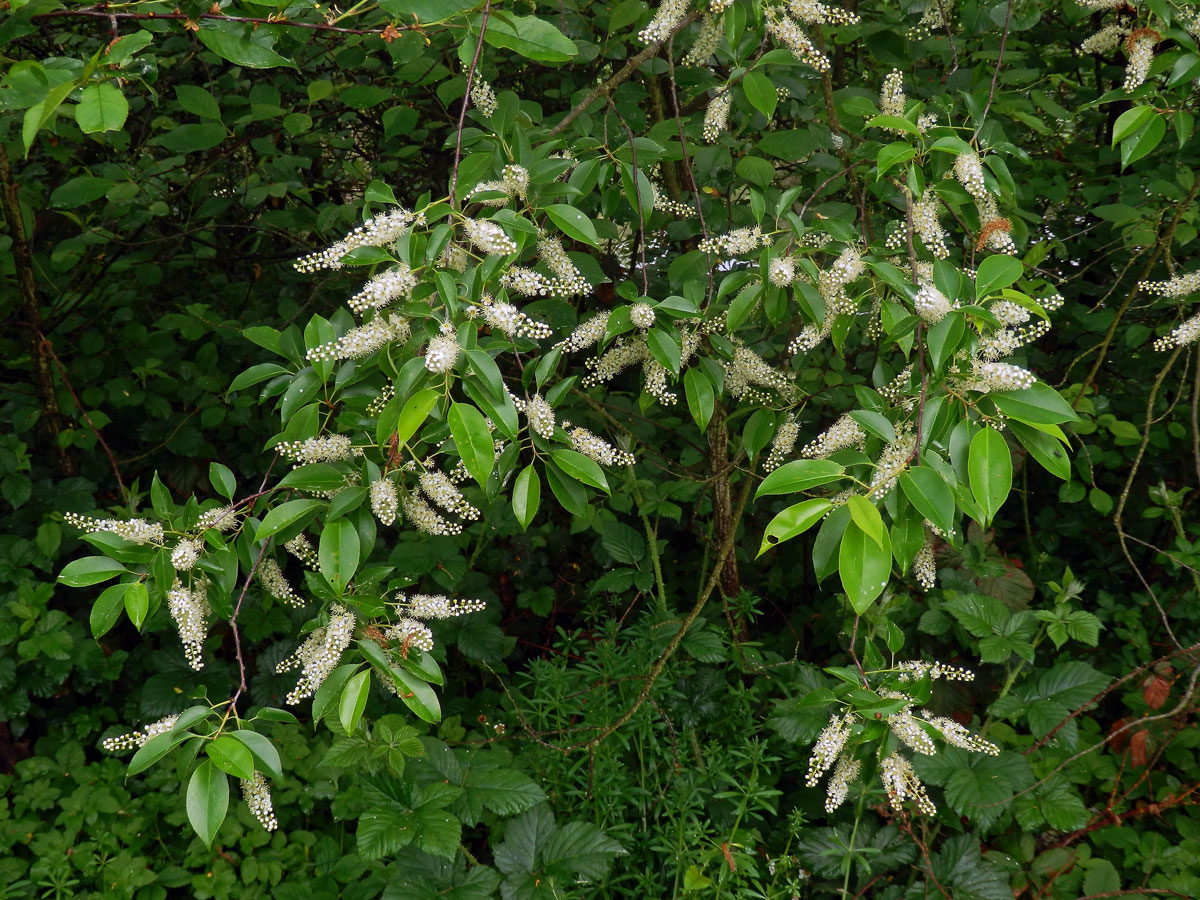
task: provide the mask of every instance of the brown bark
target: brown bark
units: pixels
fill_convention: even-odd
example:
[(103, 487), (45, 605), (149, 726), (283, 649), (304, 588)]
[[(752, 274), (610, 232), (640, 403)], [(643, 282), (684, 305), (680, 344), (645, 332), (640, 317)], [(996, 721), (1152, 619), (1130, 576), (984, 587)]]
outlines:
[[(707, 430), (709, 445), (709, 461), (712, 478), (713, 527), (712, 544), (716, 547), (723, 547), (737, 525), (733, 515), (730, 485), (731, 468), (728, 450), (728, 432), (723, 404), (717, 402)], [(736, 596), (740, 591), (740, 581), (736, 553), (730, 553), (725, 559), (720, 581), (721, 591), (725, 598)]]
[(30, 358), (31, 375), (40, 410), (40, 423), (43, 435), (54, 452), (59, 474), (66, 477), (75, 474), (74, 462), (57, 440), (64, 427), (64, 418), (57, 400), (51, 359), (46, 347), (31, 247), (25, 227), (17, 192), (19, 187), (14, 179), (6, 149), (0, 143), (0, 195), (11, 241), (15, 272), (20, 296), (19, 324), (26, 333), (26, 344)]

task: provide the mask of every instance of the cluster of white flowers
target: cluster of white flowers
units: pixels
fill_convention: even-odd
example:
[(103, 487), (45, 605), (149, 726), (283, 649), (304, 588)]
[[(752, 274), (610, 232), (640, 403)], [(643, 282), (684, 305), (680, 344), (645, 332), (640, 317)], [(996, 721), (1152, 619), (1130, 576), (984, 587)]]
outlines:
[(1190, 317), (1166, 335), (1156, 339), (1153, 345), (1156, 350), (1163, 351), (1177, 347), (1182, 347), (1200, 340), (1200, 312)]
[(980, 232), (975, 245), (977, 251), (986, 249), (1011, 255), (1016, 254), (1016, 248), (1011, 235), (1013, 221), (1000, 215), (994, 198), (988, 195), (976, 201), (980, 224)]
[(384, 476), (370, 485), (369, 495), (370, 509), (383, 526), (393, 524), (399, 511), (399, 496), (395, 485), (391, 478)]
[(206, 582), (198, 578), (189, 588), (176, 579), (173, 586), (167, 593), (167, 601), (168, 609), (176, 625), (186, 659), (193, 669), (198, 670), (203, 669), (202, 649), (207, 633), (206, 617), (210, 611), (206, 596)]
[(296, 686), (287, 696), (285, 702), (292, 705), (314, 694), (328, 676), (337, 666), (344, 651), (352, 639), (356, 622), (355, 614), (336, 602), (330, 609), (330, 619), (328, 625), (313, 630), (295, 653), (280, 662), (276, 667), (276, 672), (280, 674), (300, 667), (301, 673)]
[(899, 741), (913, 750), (924, 755), (932, 755), (936, 753), (936, 745), (912, 714), (911, 707), (906, 707), (900, 712), (887, 717), (887, 722), (892, 732)]
[(694, 207), (682, 202), (670, 199), (658, 184), (651, 180), (650, 185), (653, 196), (653, 209), (657, 210), (666, 214), (682, 218), (689, 216), (695, 211)]
[(958, 681), (969, 682), (974, 680), (974, 673), (967, 669), (942, 663), (938, 661), (930, 662), (919, 660), (901, 661), (896, 668), (900, 670), (899, 681), (904, 682), (914, 681), (928, 676), (932, 681), (940, 678), (950, 681)]
[(912, 571), (918, 582), (925, 591), (932, 590), (936, 585), (936, 576), (937, 572), (933, 540), (928, 534), (922, 546), (914, 558), (912, 565)]
[(70, 512), (63, 514), (66, 523), (87, 533), (103, 532), (112, 533), (132, 543), (143, 544), (149, 543), (162, 544), (164, 540), (164, 531), (161, 524), (148, 522), (140, 518), (128, 520), (99, 519)]
[(1150, 28), (1143, 28), (1132, 32), (1125, 40), (1128, 56), (1125, 80), (1123, 86), (1124, 90), (1131, 91), (1142, 84), (1146, 79), (1154, 59), (1155, 48), (1162, 38), (1158, 31)]
[(173, 568), (177, 571), (189, 571), (195, 566), (203, 549), (203, 544), (198, 540), (190, 538), (182, 538), (173, 550), (170, 558)]
[(953, 746), (973, 752), (978, 752), (993, 756), (999, 756), (1000, 748), (995, 744), (970, 733), (964, 726), (948, 718), (933, 716), (926, 710), (922, 710), (922, 716), (941, 733), (944, 740)]
[[(519, 165), (511, 164), (505, 166), (502, 170), (500, 179), (481, 182), (473, 187), (464, 197), (464, 201), (473, 201), (485, 206), (502, 207), (515, 198), (525, 199), (530, 180), (530, 175), (527, 169)], [(497, 193), (502, 196), (479, 198), (475, 196), (482, 193)]]
[(284, 544), (284, 549), (307, 567), (314, 570), (319, 568), (318, 554), (306, 535), (299, 534)]
[(353, 250), (366, 246), (381, 247), (391, 244), (411, 228), (423, 226), (425, 221), (422, 215), (400, 208), (377, 215), (353, 230), (341, 240), (326, 248), (307, 255), (295, 261), (294, 268), (303, 273), (310, 273), (323, 269), (340, 269), (345, 256)]
[(598, 357), (586, 360), (585, 364), (590, 371), (583, 381), (584, 387), (607, 382), (625, 369), (638, 364), (643, 364), (652, 359), (644, 335), (633, 339), (619, 338), (615, 341)]
[(381, 349), (390, 343), (407, 341), (411, 335), (410, 325), (407, 319), (399, 315), (383, 314), (362, 325), (352, 328), (343, 336), (335, 340), (308, 350), (306, 356), (311, 361), (332, 361), (364, 358)]
[(952, 0), (933, 0), (926, 9), (922, 17), (915, 25), (908, 29), (905, 35), (909, 40), (918, 40), (928, 37), (934, 33), (944, 31), (948, 24), (945, 8), (952, 6)]
[(601, 312), (592, 316), (580, 323), (568, 337), (554, 345), (555, 349), (561, 349), (568, 353), (589, 348), (601, 340), (606, 335), (609, 312)]
[(197, 523), (197, 529), (202, 530), (215, 529), (220, 532), (224, 533), (236, 527), (240, 520), (240, 512), (232, 506), (227, 506), (208, 510), (201, 514)]
[(769, 35), (777, 42), (785, 46), (798, 61), (809, 65), (819, 72), (827, 72), (830, 68), (829, 60), (819, 51), (805, 32), (784, 10), (776, 6), (767, 6), (764, 10), (765, 22)]
[[(1164, 281), (1142, 281), (1138, 283), (1138, 289), (1167, 298), (1179, 298), (1200, 291), (1200, 268), (1193, 271), (1178, 275)], [(1045, 301), (1042, 302), (1045, 307)]]
[(802, 449), (802, 456), (809, 458), (826, 458), (839, 450), (854, 448), (860, 449), (865, 445), (866, 436), (855, 419), (848, 414), (843, 414), (833, 425)]
[(490, 328), (508, 335), (513, 338), (529, 338), (537, 340), (549, 337), (552, 332), (547, 324), (533, 319), (509, 303), (496, 301), (489, 296), (484, 296), (482, 308), (484, 320)]
[[(432, 630), (422, 622), (408, 617), (402, 617), (384, 631), (384, 638), (389, 642), (395, 642), (401, 644), (401, 653), (407, 658), (408, 649), (414, 646), (426, 652), (432, 651), (434, 644)], [(394, 684), (389, 690), (395, 694)], [(385, 686), (392, 683), (388, 680), (384, 682)]]
[(602, 465), (613, 466), (629, 466), (635, 463), (635, 457), (628, 452), (617, 449), (585, 428), (581, 427), (572, 427), (570, 422), (564, 420), (563, 425), (573, 449)]
[(753, 385), (771, 389), (786, 397), (791, 397), (794, 387), (790, 379), (781, 372), (768, 364), (756, 353), (740, 341), (735, 340), (733, 358), (727, 362), (721, 361), (725, 372), (725, 391), (733, 398), (761, 396), (752, 390)]
[(773, 258), (768, 262), (767, 271), (768, 282), (778, 287), (785, 288), (791, 285), (796, 278), (796, 269), (795, 260), (790, 257), (785, 256)]
[(697, 36), (688, 52), (681, 61), (682, 65), (689, 66), (704, 66), (716, 52), (724, 35), (724, 18), (720, 15), (709, 14), (704, 16), (701, 20)]
[[(903, 118), (905, 114), (907, 102), (903, 85), (903, 73), (898, 69), (893, 69), (884, 79), (880, 94), (880, 110), (882, 115)], [(899, 133), (903, 129), (884, 129)]]
[(482, 611), (486, 606), (486, 602), (478, 599), (451, 599), (443, 595), (416, 594), (409, 597), (400, 592), (396, 599), (409, 616), (422, 620), (435, 619), (443, 620)]
[(443, 267), (463, 273), (469, 262), (469, 254), (462, 245), (454, 241), (448, 241), (439, 258), (439, 262)]
[(931, 254), (938, 259), (945, 259), (949, 254), (945, 241), (945, 233), (940, 222), (940, 202), (935, 192), (930, 187), (913, 206), (913, 224), (914, 230)]
[(799, 434), (799, 425), (794, 419), (789, 417), (780, 426), (773, 438), (770, 452), (764, 464), (764, 470), (769, 472), (779, 467), (792, 453)]
[(702, 137), (708, 143), (715, 143), (726, 130), (728, 117), (732, 102), (733, 95), (730, 87), (724, 87), (710, 101), (703, 120)]
[(275, 599), (295, 608), (303, 607), (303, 601), (294, 591), (284, 575), (278, 561), (272, 557), (267, 557), (262, 560), (256, 573), (256, 577), (266, 593)]
[(510, 397), (518, 410), (524, 413), (531, 430), (544, 439), (548, 440), (552, 438), (556, 428), (556, 420), (553, 408), (540, 394), (535, 394), (527, 401), (510, 394)]
[(255, 771), (251, 779), (240, 779), (242, 794), (248, 808), (265, 830), (274, 831), (278, 826), (278, 822), (273, 810), (270, 788), (261, 772)]
[(717, 253), (727, 256), (735, 256), (753, 252), (762, 246), (769, 245), (769, 239), (765, 238), (758, 226), (734, 229), (722, 235), (706, 238), (699, 243), (698, 250), (707, 253)]
[(912, 373), (913, 365), (909, 364), (889, 383), (879, 388), (878, 394), (890, 403), (896, 403), (905, 391)]
[(431, 501), (443, 510), (471, 521), (478, 519), (481, 513), (467, 501), (449, 476), (436, 469), (428, 468), (419, 475), (419, 483), (422, 491)]
[(900, 476), (908, 467), (916, 451), (916, 436), (911, 434), (899, 434), (883, 451), (878, 459), (869, 485), (868, 496), (872, 501), (877, 501), (887, 496), (897, 483)]
[(837, 760), (845, 746), (857, 717), (853, 710), (842, 713), (834, 713), (814, 744), (809, 762), (805, 780), (806, 787), (814, 787), (822, 776)]
[(409, 297), (419, 281), (418, 275), (406, 264), (400, 263), (373, 277), (365, 284), (359, 292), (350, 298), (348, 305), (351, 310), (360, 315), (368, 309), (382, 309), (397, 299)]
[(165, 717), (153, 723), (143, 726), (140, 730), (105, 739), (101, 745), (103, 749), (109, 752), (113, 752), (131, 749), (143, 746), (150, 738), (172, 731), (179, 714), (173, 714)]
[(656, 318), (654, 310), (648, 303), (642, 302), (634, 303), (630, 308), (630, 321), (638, 328), (644, 332), (654, 325)]
[(930, 284), (924, 284), (918, 289), (914, 303), (914, 307), (917, 315), (929, 324), (935, 324), (943, 319), (953, 308), (951, 303), (937, 288)]
[(956, 177), (968, 193), (977, 199), (982, 199), (988, 196), (985, 184), (982, 163), (978, 154), (972, 151), (960, 154), (956, 159), (953, 171)]
[(808, 24), (827, 24), (836, 26), (857, 24), (860, 20), (857, 14), (838, 7), (833, 7), (815, 0), (787, 0), (788, 11), (797, 19)]
[(571, 296), (587, 294), (591, 289), (591, 285), (584, 277), (564, 249), (560, 237), (540, 232), (537, 244), (539, 258), (554, 275), (552, 283), (553, 293), (560, 296)]
[(924, 786), (918, 778), (909, 761), (896, 752), (883, 760), (880, 765), (880, 776), (892, 807), (898, 812), (903, 811), (903, 804), (906, 799), (912, 799), (920, 811), (928, 815), (936, 814), (936, 808), (929, 798)]
[(464, 224), (464, 230), (469, 241), (482, 253), (503, 255), (517, 252), (517, 245), (496, 222), (486, 219), (465, 219)]
[(1080, 45), (1080, 51), (1084, 53), (1104, 55), (1110, 54), (1118, 47), (1122, 40), (1129, 32), (1129, 28), (1121, 22), (1106, 25), (1083, 41)]
[(1036, 381), (1035, 376), (1027, 370), (1018, 366), (999, 362), (990, 362), (978, 359), (973, 363), (971, 376), (963, 382), (965, 388), (983, 393), (1019, 390), (1031, 387)]
[(473, 105), (483, 116), (490, 118), (495, 113), (497, 106), (497, 97), (492, 87), (486, 80), (476, 77), (473, 81), (470, 94), (470, 98)]
[(431, 339), (425, 351), (424, 362), (425, 368), (435, 374), (447, 374), (453, 369), (459, 357), (461, 349), (456, 336), (452, 334), (440, 334)]
[(848, 794), (849, 786), (857, 780), (861, 773), (862, 765), (860, 761), (841, 755), (838, 759), (832, 775), (828, 783), (825, 806), (827, 813), (832, 813), (843, 804)]
[(344, 435), (328, 435), (297, 441), (282, 441), (277, 446), (278, 452), (298, 465), (322, 462), (335, 462), (349, 459), (355, 454), (351, 439)]
[(647, 44), (658, 43), (667, 40), (683, 20), (688, 10), (689, 0), (663, 0), (652, 19), (638, 34), (639, 40)]
[(1030, 324), (1012, 327), (1004, 327), (981, 336), (976, 355), (980, 360), (995, 361), (1010, 355), (1021, 347), (1045, 335), (1050, 329), (1050, 323), (1040, 319)]
[(405, 517), (417, 530), (427, 534), (436, 535), (456, 535), (462, 533), (462, 525), (446, 519), (429, 505), (423, 498), (417, 495), (411, 494), (405, 496), (402, 500), (402, 507)]

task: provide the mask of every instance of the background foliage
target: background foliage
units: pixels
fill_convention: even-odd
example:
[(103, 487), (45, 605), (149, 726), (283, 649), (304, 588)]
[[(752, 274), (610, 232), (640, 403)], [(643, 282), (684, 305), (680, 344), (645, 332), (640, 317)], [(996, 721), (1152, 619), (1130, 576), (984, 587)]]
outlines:
[[(1138, 288), (1194, 269), (1198, 144), (1192, 135), (1200, 59), (1188, 4), (945, 3), (946, 26), (917, 4), (859, 4), (859, 23), (805, 26), (830, 67), (800, 64), (771, 37), (760, 2), (726, 4), (718, 49), (699, 66), (683, 62), (703, 23), (682, 5), (661, 46), (638, 39), (658, 11), (637, 0), (600, 4), (389, 1), (337, 10), (306, 2), (134, 3), (95, 7), (9, 0), (0, 23), (4, 305), (0, 565), (0, 885), (7, 896), (388, 897), (1056, 897), (1200, 895), (1196, 701), (1200, 544), (1192, 493), (1200, 474), (1200, 359), (1193, 344), (1150, 346), (1190, 314), (1188, 300)], [(125, 595), (98, 614), (101, 579), (55, 580), (87, 547), (61, 514), (184, 519), (227, 500), (225, 470), (248, 496), (285, 471), (272, 448), (298, 407), (305, 352), (352, 324), (342, 305), (373, 269), (297, 274), (290, 261), (336, 240), (374, 211), (462, 194), (513, 161), (533, 172), (530, 202), (494, 214), (529, 251), (529, 221), (559, 230), (593, 293), (521, 303), (563, 338), (584, 317), (650, 297), (668, 364), (692, 315), (714, 317), (788, 376), (791, 389), (738, 398), (728, 391), (729, 358), (714, 337), (679, 378), (677, 404), (659, 404), (635, 374), (585, 388), (578, 354), (530, 380), (553, 341), (506, 343), (474, 324), (459, 333), (521, 397), (542, 385), (564, 416), (633, 451), (637, 465), (606, 468), (604, 491), (547, 464), (555, 444), (527, 436), (521, 466), (538, 458), (541, 510), (513, 503), (517, 464), (465, 491), (484, 515), (455, 536), (380, 527), (363, 555), (404, 584), (488, 601), (485, 611), (441, 625), (428, 667), (445, 675), (425, 716), (363, 678), (360, 704), (297, 705), (298, 725), (274, 714), (295, 680), (274, 670), (318, 612), (296, 613), (252, 589), (236, 620), (213, 623), (201, 673), (188, 668), (153, 572), (141, 617)], [(955, 537), (937, 543), (938, 584), (926, 592), (884, 554), (886, 591), (855, 590), (817, 529), (757, 556), (774, 514), (833, 494), (756, 497), (772, 437), (794, 411), (802, 447), (850, 409), (865, 411), (869, 455), (837, 457), (861, 478), (912, 411), (880, 394), (908, 358), (925, 360), (908, 385), (931, 452), (944, 451)], [(986, 187), (1009, 222), (1025, 296), (1062, 295), (1053, 330), (1016, 354), (1048, 389), (1024, 409), (1025, 421), (1066, 429), (1067, 449), (947, 370), (988, 322), (953, 313), (945, 352), (912, 306), (908, 247), (884, 244), (905, 218), (905, 194), (936, 185), (951, 256), (936, 283), (966, 306), (975, 270), (989, 278), (976, 205), (949, 172), (959, 153), (931, 147), (952, 137), (984, 152)], [(859, 660), (880, 670), (896, 659), (934, 659), (979, 670), (975, 683), (936, 683), (930, 704), (1001, 746), (998, 757), (949, 748), (915, 762), (938, 812), (894, 811), (873, 774), (833, 813), (804, 781), (811, 747)], [(271, 834), (235, 795), (217, 832), (199, 839), (184, 796), (199, 758), (185, 749), (130, 777), (102, 739), (238, 692), (240, 659), (247, 677), (238, 712), (279, 754)], [(784, 345), (821, 316), (804, 290), (751, 293), (784, 241), (825, 272), (843, 244), (860, 246), (870, 264), (830, 342), (793, 357)], [(938, 391), (972, 428), (1004, 411), (1018, 423), (996, 434), (1012, 467), (1012, 493), (1001, 509), (973, 484), (951, 414), (923, 416)], [(409, 311), (416, 337), (391, 358), (336, 377), (353, 412), (418, 354), (438, 315)], [(1080, 51), (1087, 36), (1115, 22), (1157, 49), (1144, 85), (1123, 89), (1133, 42)], [(701, 239), (758, 223), (779, 240), (763, 258), (705, 256)], [(500, 274), (484, 260), (448, 288), (428, 277), (413, 302), (478, 297)], [(500, 418), (478, 355), (452, 399)], [(909, 118), (878, 121), (880, 83), (901, 71)], [(494, 86), (497, 113), (462, 112), (468, 73)], [(705, 141), (705, 111), (724, 88), (733, 96), (727, 128)], [(897, 543), (912, 495), (901, 488), (880, 505)], [(258, 547), (245, 532), (231, 574), (246, 578)], [(139, 572), (155, 565), (119, 543), (100, 544)], [(550, 155), (566, 150), (581, 162), (561, 182)], [(429, 447), (447, 436), (438, 411), (426, 425)], [(443, 202), (428, 232), (459, 212)]]

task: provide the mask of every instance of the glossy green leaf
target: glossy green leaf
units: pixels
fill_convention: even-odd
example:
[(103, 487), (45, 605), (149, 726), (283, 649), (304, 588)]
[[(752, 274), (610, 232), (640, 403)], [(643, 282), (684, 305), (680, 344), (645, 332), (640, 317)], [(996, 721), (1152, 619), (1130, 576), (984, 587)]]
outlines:
[(282, 768), (279, 753), (269, 738), (257, 732), (243, 728), (244, 729), (228, 732), (227, 736), (243, 744), (251, 753), (255, 762), (254, 768), (261, 771), (269, 777), (276, 780), (282, 779)]
[(892, 555), (890, 540), (885, 530), (882, 542), (877, 542), (859, 527), (856, 522), (851, 521), (846, 527), (841, 539), (838, 557), (838, 570), (843, 588), (854, 611), (861, 616), (882, 592), (890, 578)]
[(116, 622), (124, 608), (124, 596), (127, 588), (127, 584), (116, 584), (105, 589), (94, 603), (89, 618), (89, 625), (92, 636), (97, 639), (101, 637), (111, 629)]
[(972, 440), (968, 460), (968, 470), (971, 491), (984, 516), (984, 526), (989, 525), (1009, 494), (1011, 487), (1013, 470), (1010, 450), (1002, 434), (991, 427), (980, 429)]
[(702, 433), (706, 430), (715, 408), (715, 393), (709, 380), (697, 368), (689, 368), (684, 375), (684, 382), (685, 396), (689, 410), (697, 426)]
[(210, 761), (203, 761), (193, 772), (188, 784), (185, 803), (189, 822), (206, 847), (210, 847), (227, 813), (229, 796), (228, 777)]
[(794, 493), (829, 483), (842, 477), (845, 471), (844, 467), (830, 460), (812, 459), (790, 461), (769, 473), (756, 490), (755, 497)]
[(523, 530), (527, 530), (537, 512), (540, 503), (541, 491), (541, 481), (533, 464), (529, 464), (518, 475), (514, 484), (512, 499), (512, 507), (516, 518)]
[(217, 493), (228, 500), (233, 500), (236, 489), (236, 478), (228, 467), (218, 462), (210, 462), (209, 471), (210, 482)]
[(140, 580), (128, 583), (124, 592), (123, 601), (126, 612), (134, 626), (140, 631), (148, 611), (149, 605), (149, 596), (147, 587), (145, 582)]
[(75, 108), (76, 123), (85, 134), (120, 130), (124, 126), (129, 110), (128, 102), (120, 89), (110, 82), (102, 82), (86, 86), (81, 93), (79, 101)]
[(549, 22), (536, 16), (506, 15), (493, 14), (488, 21), (484, 36), (485, 41), (493, 47), (509, 49), (529, 59), (549, 63), (567, 62), (579, 53), (575, 43)]
[(485, 486), (495, 463), (495, 453), (493, 440), (484, 416), (474, 406), (454, 402), (447, 417), (447, 421), (460, 456), (466, 469), (480, 486)]
[(441, 720), (441, 710), (437, 695), (428, 683), (404, 669), (392, 667), (391, 673), (402, 701), (422, 720), (435, 724)]
[(339, 704), (339, 720), (344, 730), (348, 734), (354, 733), (361, 718), (369, 695), (370, 679), (370, 669), (368, 668), (352, 676), (346, 683), (341, 693)]
[(1019, 259), (1003, 254), (986, 257), (978, 266), (976, 278), (976, 299), (981, 300), (994, 292), (1012, 285), (1023, 275), (1023, 266)]
[(1070, 405), (1058, 392), (1048, 385), (1039, 382), (1026, 389), (1014, 391), (996, 392), (989, 394), (989, 398), (998, 410), (1010, 418), (1026, 423), (1038, 425), (1046, 425), (1077, 421), (1078, 417)]
[(580, 482), (603, 491), (609, 494), (609, 487), (603, 471), (599, 465), (592, 459), (574, 450), (559, 448), (551, 451), (551, 457), (558, 466), (568, 475)]
[(325, 506), (325, 502), (313, 499), (291, 500), (273, 508), (264, 518), (260, 524), (255, 535), (255, 541), (261, 541), (303, 520), (307, 521), (316, 515), (317, 511)]
[(847, 500), (847, 506), (850, 511), (852, 522), (882, 548), (885, 540), (885, 527), (877, 507), (864, 497), (860, 495), (852, 495)]
[(954, 531), (955, 511), (956, 507), (952, 490), (940, 474), (932, 468), (924, 466), (914, 466), (900, 476), (899, 482), (903, 493), (924, 518), (930, 521), (944, 534), (949, 535)]
[(569, 237), (592, 246), (597, 246), (599, 242), (594, 226), (590, 219), (581, 212), (573, 207), (563, 204), (556, 204), (545, 208), (545, 212), (553, 223)]
[(253, 756), (250, 750), (245, 744), (228, 734), (223, 734), (205, 744), (205, 751), (210, 760), (222, 771), (237, 778), (247, 780), (252, 779), (255, 770)]
[(742, 81), (742, 86), (747, 99), (753, 107), (764, 115), (769, 121), (772, 117), (778, 101), (778, 97), (773, 83), (764, 73), (756, 69), (752, 69), (745, 74)]
[(318, 550), (318, 560), (321, 572), (339, 592), (343, 591), (349, 583), (358, 567), (360, 556), (360, 536), (353, 522), (345, 518), (340, 518), (326, 524), (321, 533)]
[(86, 587), (106, 581), (128, 571), (121, 563), (104, 556), (92, 556), (72, 561), (65, 566), (58, 577), (58, 581), (70, 587)]
[(274, 34), (271, 30), (256, 28), (245, 24), (230, 22), (215, 22), (208, 20), (195, 32), (196, 36), (207, 48), (220, 57), (236, 64), (250, 68), (267, 68), (295, 65), (273, 50)]
[(760, 556), (768, 550), (803, 533), (823, 518), (832, 507), (832, 503), (825, 499), (814, 499), (801, 502), (788, 507), (776, 515), (767, 526), (757, 555)]

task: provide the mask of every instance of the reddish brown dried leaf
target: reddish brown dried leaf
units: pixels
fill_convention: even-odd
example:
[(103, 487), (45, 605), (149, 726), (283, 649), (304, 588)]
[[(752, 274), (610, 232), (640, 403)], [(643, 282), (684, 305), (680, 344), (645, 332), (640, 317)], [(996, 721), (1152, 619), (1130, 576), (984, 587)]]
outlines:
[(1146, 764), (1148, 757), (1147, 749), (1148, 735), (1148, 731), (1142, 730), (1135, 733), (1130, 740), (1130, 749), (1132, 761), (1135, 766), (1141, 767)]
[(1163, 706), (1168, 696), (1171, 683), (1160, 675), (1154, 674), (1146, 679), (1143, 689), (1143, 698), (1149, 708), (1158, 709)]

